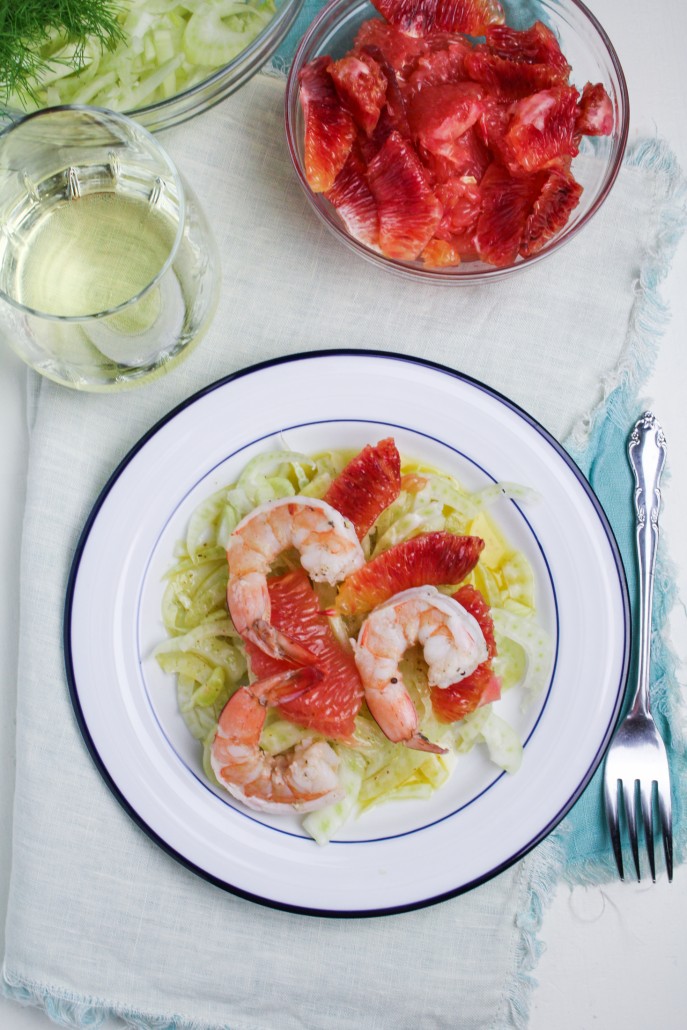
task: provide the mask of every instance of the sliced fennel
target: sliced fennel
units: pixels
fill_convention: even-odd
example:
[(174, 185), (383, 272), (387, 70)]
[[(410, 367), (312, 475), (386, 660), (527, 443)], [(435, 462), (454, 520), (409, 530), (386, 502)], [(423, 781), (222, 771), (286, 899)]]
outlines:
[(271, 19), (275, 9), (264, 3), (253, 5), (240, 0), (207, 0), (193, 12), (186, 25), (183, 36), (184, 51), (191, 64), (211, 69), (226, 65), (245, 48), (248, 42), (255, 38)]
[(340, 800), (324, 808), (307, 814), (302, 821), (302, 826), (319, 845), (327, 844), (355, 812), (364, 775), (364, 762), (361, 757), (349, 749), (341, 748), (339, 752), (340, 763), (339, 768), (339, 782), (344, 794)]
[(111, 50), (104, 49), (96, 36), (86, 39), (81, 62), (74, 45), (53, 32), (40, 49), (39, 56), (46, 66), (32, 84), (33, 96), (15, 93), (7, 97), (9, 106), (29, 110), (49, 105), (87, 103), (122, 111), (130, 111), (168, 99), (202, 81), (235, 58), (264, 30), (276, 12), (275, 0), (117, 0), (117, 22), (125, 38)]
[[(244, 648), (226, 612), (226, 542), (239, 521), (261, 503), (283, 496), (321, 497), (352, 455), (346, 451), (307, 455), (285, 448), (262, 453), (249, 462), (234, 483), (219, 489), (200, 504), (189, 520), (186, 538), (177, 548), (175, 567), (169, 570), (163, 602), (163, 620), (169, 636), (154, 652), (162, 668), (177, 675), (179, 708), (193, 735), (203, 744), (203, 766), (211, 783), (217, 782), (209, 762), (209, 750), (222, 706), (239, 685), (249, 681)], [(495, 484), (472, 494), (448, 474), (417, 463), (406, 463), (402, 469), (404, 485), (397, 500), (384, 511), (362, 544), (372, 556), (413, 535), (439, 530), (478, 535), (486, 541), (479, 563), (466, 580), (477, 587), (491, 606), (498, 653), (492, 664), (505, 689), (520, 688), (526, 698), (535, 696), (545, 685), (551, 670), (551, 641), (536, 620), (534, 575), (527, 559), (507, 542), (490, 509), (504, 496), (524, 503), (533, 493), (512, 484)], [(485, 705), (455, 724), (442, 723), (433, 712), (423, 660), (417, 650), (407, 653), (401, 670), (418, 712), (422, 733), (449, 749), (444, 756), (415, 751), (389, 741), (362, 705), (351, 746), (333, 740), (340, 762), (340, 781), (345, 796), (334, 804), (303, 816), (302, 826), (319, 844), (326, 844), (351, 819), (377, 805), (395, 800), (423, 800), (442, 787), (452, 774), (461, 754), (482, 746), (497, 767), (513, 774), (522, 760), (522, 746), (513, 728), (498, 715), (498, 703)], [(313, 738), (313, 734), (269, 709), (260, 747), (273, 756)], [(338, 615), (330, 623), (344, 648), (359, 625)], [(323, 592), (321, 602), (326, 608), (330, 601)]]
[(521, 614), (505, 609), (493, 609), (492, 614), (496, 634), (510, 639), (522, 648), (526, 656), (526, 666), (525, 677), (522, 684), (524, 692), (523, 704), (529, 703), (541, 693), (548, 683), (552, 659), (552, 646), (550, 637), (536, 622), (530, 614)]

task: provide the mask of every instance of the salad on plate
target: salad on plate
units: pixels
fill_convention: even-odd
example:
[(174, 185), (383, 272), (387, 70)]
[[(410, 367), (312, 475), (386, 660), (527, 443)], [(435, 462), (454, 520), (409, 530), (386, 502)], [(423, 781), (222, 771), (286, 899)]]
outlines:
[(197, 739), (204, 773), (213, 787), (257, 812), (302, 814), (302, 827), (317, 843), (326, 844), (345, 823), (385, 801), (429, 798), (460, 771), (461, 754), (484, 747), (494, 765), (514, 775), (520, 764), (523, 746), (514, 728), (498, 711), (503, 693), (517, 690), (524, 704), (547, 684), (552, 660), (551, 641), (537, 619), (534, 575), (526, 556), (510, 545), (491, 510), (504, 495), (522, 503), (532, 499), (531, 490), (502, 482), (470, 493), (452, 474), (400, 454), (390, 437), (355, 453), (339, 450), (307, 455), (283, 449), (254, 456), (234, 483), (212, 494), (194, 510), (167, 576), (161, 611), (167, 635), (154, 654), (163, 672), (175, 676), (179, 710), (190, 733)]

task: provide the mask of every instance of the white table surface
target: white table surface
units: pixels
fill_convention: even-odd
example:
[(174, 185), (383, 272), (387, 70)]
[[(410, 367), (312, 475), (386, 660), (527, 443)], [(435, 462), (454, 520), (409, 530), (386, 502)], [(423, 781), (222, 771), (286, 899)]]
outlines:
[[(662, 1030), (682, 1030), (687, 1024), (687, 963), (684, 945), (687, 920), (687, 868), (679, 867), (671, 885), (662, 873), (658, 883), (615, 882), (602, 888), (560, 888), (545, 915), (540, 937), (547, 947), (534, 973), (538, 983), (531, 1005), (530, 1030), (584, 1030), (588, 1028), (638, 1030), (657, 1025)], [(18, 568), (27, 457), (25, 393), (27, 371), (13, 355), (0, 348), (0, 612), (0, 793), (0, 948), (2, 952), (11, 842), (11, 812), (15, 748), (13, 720), (18, 626)], [(632, 111), (630, 141), (651, 134), (667, 139), (687, 173), (687, 106), (684, 88), (684, 48), (687, 37), (687, 6), (677, 0), (655, 0), (650, 6), (635, 0), (591, 0), (590, 5), (614, 43), (628, 80)], [(645, 397), (666, 429), (671, 476), (664, 480), (661, 539), (677, 564), (682, 599), (671, 617), (672, 644), (681, 661), (680, 682), (675, 688), (685, 690), (687, 661), (687, 535), (684, 527), (687, 502), (687, 242), (682, 242), (663, 292), (673, 318)], [(0, 998), (0, 1026), (5, 1030), (43, 1030), (51, 1024), (45, 1013)]]

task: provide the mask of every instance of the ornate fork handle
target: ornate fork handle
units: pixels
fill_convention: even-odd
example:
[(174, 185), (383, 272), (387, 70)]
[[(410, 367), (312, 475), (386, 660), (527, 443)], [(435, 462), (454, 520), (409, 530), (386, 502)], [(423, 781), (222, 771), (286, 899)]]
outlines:
[(634, 715), (649, 711), (649, 681), (652, 611), (653, 586), (659, 531), (658, 517), (661, 501), (660, 480), (666, 457), (666, 442), (662, 428), (651, 411), (647, 411), (637, 422), (632, 432), (628, 445), (628, 458), (634, 474), (636, 486), (634, 497), (636, 521), (636, 540), (639, 574), (639, 656), (637, 688), (630, 714)]

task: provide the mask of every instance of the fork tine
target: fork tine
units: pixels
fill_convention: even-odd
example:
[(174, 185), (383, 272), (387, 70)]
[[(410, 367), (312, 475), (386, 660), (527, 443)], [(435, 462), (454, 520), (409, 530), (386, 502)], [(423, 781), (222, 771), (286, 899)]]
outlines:
[(663, 841), (668, 881), (672, 883), (673, 875), (673, 849), (672, 826), (672, 812), (670, 792), (670, 786), (668, 783), (668, 791), (658, 790), (658, 804)]
[(606, 778), (604, 785), (605, 805), (608, 825), (610, 833), (614, 855), (619, 874), (621, 880), (624, 880), (624, 873), (621, 842), (620, 837), (618, 811), (618, 795), (621, 784), (620, 780), (615, 781), (614, 790)]
[(641, 882), (637, 829), (635, 799), (638, 781), (634, 780), (630, 786), (623, 781), (623, 791), (626, 817), (627, 821), (632, 853), (638, 882)]
[(647, 786), (640, 782), (639, 787), (643, 826), (647, 850), (652, 881), (656, 882), (655, 860), (652, 813), (654, 785), (654, 780)]

